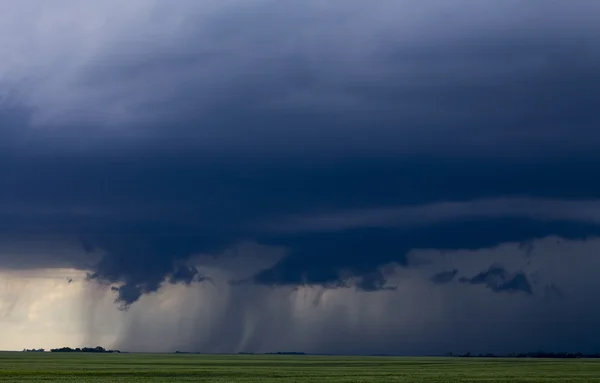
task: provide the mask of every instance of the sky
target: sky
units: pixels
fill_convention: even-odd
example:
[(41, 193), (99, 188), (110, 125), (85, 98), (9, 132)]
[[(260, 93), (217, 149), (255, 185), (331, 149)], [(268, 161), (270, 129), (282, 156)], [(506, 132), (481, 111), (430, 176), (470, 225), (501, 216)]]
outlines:
[(596, 21), (600, 6), (596, 0), (557, 1), (395, 0), (360, 1), (182, 0), (81, 1), (0, 0), (0, 319), (0, 349), (100, 346), (135, 351), (372, 353), (410, 355), (453, 352), (600, 351), (600, 339), (592, 329), (600, 319), (597, 256), (600, 246), (600, 182), (595, 175), (600, 163), (600, 27)]

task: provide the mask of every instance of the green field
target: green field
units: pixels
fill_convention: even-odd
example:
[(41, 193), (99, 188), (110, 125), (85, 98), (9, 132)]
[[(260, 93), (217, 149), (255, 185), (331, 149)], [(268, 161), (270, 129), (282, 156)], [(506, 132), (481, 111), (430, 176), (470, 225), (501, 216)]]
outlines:
[(270, 355), (192, 355), (130, 354), (10, 353), (0, 353), (0, 382), (127, 382), (132, 381), (157, 382), (189, 381), (216, 382), (557, 382), (600, 382), (600, 360), (516, 359), (425, 358), (373, 357), (305, 356)]

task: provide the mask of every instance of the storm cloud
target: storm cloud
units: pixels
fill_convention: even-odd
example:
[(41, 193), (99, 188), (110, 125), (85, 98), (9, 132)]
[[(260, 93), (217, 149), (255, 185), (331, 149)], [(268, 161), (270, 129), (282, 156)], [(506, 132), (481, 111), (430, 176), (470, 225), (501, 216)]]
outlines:
[[(594, 0), (561, 3), (502, 1), (378, 1), (374, 2), (180, 1), (62, 1), (0, 2), (0, 269), (11, 271), (70, 268), (84, 274), (88, 285), (97, 285), (132, 318), (142, 315), (138, 303), (148, 310), (152, 296), (163, 294), (200, 311), (198, 300), (221, 294), (229, 300), (218, 309), (231, 338), (180, 344), (215, 351), (263, 350), (269, 343), (262, 326), (280, 326), (280, 332), (311, 331), (284, 301), (305, 288), (318, 308), (329, 292), (344, 300), (362, 302), (366, 293), (375, 296), (426, 299), (427, 292), (446, 288), (452, 294), (477, 294), (472, 302), (488, 299), (519, 314), (528, 303), (539, 313), (553, 309), (551, 295), (577, 312), (582, 301), (568, 291), (575, 278), (555, 282), (556, 272), (533, 244), (558, 242), (593, 243), (600, 234), (600, 182), (595, 175), (599, 167), (600, 29), (594, 19), (600, 8)], [(381, 338), (366, 339), (376, 321), (364, 320), (355, 329), (339, 314), (323, 309), (317, 321), (334, 333), (337, 322), (349, 333), (365, 332), (351, 351), (395, 350)], [(459, 343), (444, 334), (475, 315), (472, 307), (435, 313), (422, 309), (422, 315), (439, 315), (437, 335), (448, 348)], [(141, 345), (143, 326), (120, 335), (122, 345), (156, 350), (160, 343)], [(439, 351), (431, 339), (413, 339), (414, 352)], [(377, 298), (384, 315), (397, 315), (393, 298)], [(270, 298), (279, 309), (275, 323), (261, 317)], [(498, 348), (536, 346), (533, 340), (506, 339)], [(416, 317), (396, 328), (390, 322), (387, 328), (405, 334), (419, 321)], [(336, 349), (316, 341), (302, 346), (314, 351)], [(480, 263), (477, 254), (512, 248)], [(244, 316), (259, 330), (250, 336)], [(230, 256), (249, 243), (254, 250)], [(560, 338), (552, 348), (573, 345)], [(529, 324), (513, 322), (510, 326), (524, 330)], [(463, 254), (449, 262), (443, 254)], [(523, 261), (509, 267), (506, 258)], [(418, 257), (420, 251), (436, 257)]]

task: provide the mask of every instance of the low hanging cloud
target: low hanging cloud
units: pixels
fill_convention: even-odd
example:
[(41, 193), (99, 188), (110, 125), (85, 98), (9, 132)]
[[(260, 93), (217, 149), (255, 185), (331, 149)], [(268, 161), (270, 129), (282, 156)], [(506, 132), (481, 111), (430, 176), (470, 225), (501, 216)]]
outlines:
[[(548, 238), (532, 242), (530, 249), (513, 242), (485, 249), (442, 252), (435, 250), (413, 251), (410, 256), (413, 262), (421, 263), (422, 267), (397, 270), (391, 281), (399, 287), (394, 291), (357, 292), (350, 288), (329, 289), (305, 286), (274, 289), (255, 285), (229, 285), (228, 280), (242, 278), (267, 265), (260, 257), (267, 249), (248, 244), (211, 258), (210, 265), (199, 257), (192, 260), (201, 273), (214, 275), (214, 284), (164, 286), (159, 292), (145, 295), (126, 312), (115, 310), (110, 289), (85, 282), (85, 275), (74, 270), (47, 272), (29, 271), (10, 276), (2, 274), (2, 308), (8, 308), (10, 292), (16, 293), (12, 308), (1, 312), (7, 332), (19, 328), (27, 344), (9, 336), (10, 344), (38, 347), (43, 338), (51, 346), (61, 342), (77, 345), (102, 343), (109, 347), (137, 351), (269, 352), (285, 350), (332, 353), (442, 354), (448, 352), (510, 352), (533, 349), (594, 351), (598, 346), (598, 339), (590, 335), (600, 314), (593, 303), (598, 285), (593, 272), (597, 267), (598, 240), (575, 241)], [(532, 293), (499, 291), (489, 288), (518, 275), (526, 276)], [(453, 266), (458, 270), (454, 280), (444, 285), (430, 283), (431, 272)], [(73, 283), (67, 283), (63, 275), (75, 276)], [(271, 262), (281, 255), (273, 251)], [(549, 294), (550, 290), (561, 291), (561, 295)], [(463, 277), (476, 283), (461, 283)], [(238, 264), (254, 260), (244, 268)]]
[[(583, 303), (544, 265), (535, 273), (526, 264), (548, 262), (531, 244), (545, 243), (550, 251), (568, 251), (547, 238), (593, 244), (600, 235), (600, 182), (594, 176), (600, 164), (599, 104), (600, 30), (594, 16), (600, 11), (596, 2), (584, 0), (568, 3), (462, 0), (456, 3), (383, 0), (375, 3), (296, 1), (284, 5), (274, 0), (230, 1), (106, 1), (101, 4), (68, 0), (46, 3), (34, 0), (17, 3), (0, 2), (0, 43), (4, 47), (0, 73), (0, 269), (16, 273), (25, 270), (75, 269), (126, 312), (115, 314), (136, 316), (136, 304), (152, 305), (161, 294), (182, 294), (180, 305), (213, 294), (232, 294), (221, 314), (233, 334), (222, 351), (258, 347), (263, 330), (250, 337), (244, 326), (264, 327), (252, 305), (272, 294), (280, 305), (292, 291), (309, 291), (311, 305), (334, 293), (339, 302), (377, 295), (382, 312), (393, 318), (395, 297), (406, 302), (440, 288), (458, 295), (480, 293), (517, 311), (526, 299), (565, 299), (576, 312)], [(344, 316), (333, 309), (314, 316), (332, 329)], [(296, 332), (291, 324), (295, 310), (281, 309), (281, 331)], [(477, 253), (506, 247), (512, 250), (480, 264)], [(465, 261), (444, 263), (444, 254), (463, 252)], [(458, 310), (448, 314), (449, 323), (471, 318)], [(378, 321), (366, 318), (359, 327), (368, 335)], [(370, 344), (366, 334), (360, 345), (385, 344), (384, 338)], [(508, 265), (513, 253), (525, 263)], [(416, 272), (420, 282), (404, 284)], [(451, 330), (440, 325), (440, 336)], [(329, 349), (325, 343), (310, 347)]]
[(462, 277), (459, 282), (475, 285), (483, 285), (495, 292), (506, 292), (510, 293), (517, 292), (521, 292), (527, 294), (532, 294), (532, 290), (531, 285), (527, 277), (521, 272), (510, 275), (505, 269), (498, 265), (494, 265), (487, 270), (476, 275), (471, 278)]
[(274, 225), (273, 229), (322, 232), (327, 231), (338, 231), (366, 227), (395, 227), (410, 226), (469, 219), (522, 218), (544, 221), (568, 221), (593, 223), (600, 223), (600, 200), (556, 200), (521, 198), (499, 198), (452, 202), (441, 202), (424, 205), (361, 209), (331, 213), (318, 216), (312, 216), (293, 218), (287, 222)]

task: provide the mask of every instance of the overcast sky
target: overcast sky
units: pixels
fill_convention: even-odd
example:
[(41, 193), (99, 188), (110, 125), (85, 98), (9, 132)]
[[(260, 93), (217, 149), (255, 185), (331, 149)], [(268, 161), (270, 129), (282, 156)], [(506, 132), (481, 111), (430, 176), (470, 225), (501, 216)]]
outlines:
[[(357, 1), (191, 0), (76, 1), (0, 0), (0, 269), (7, 282), (0, 286), (0, 315), (23, 327), (45, 316), (26, 316), (51, 290), (81, 330), (72, 342), (98, 341), (144, 351), (188, 350), (229, 352), (300, 348), (292, 351), (415, 354), (477, 349), (481, 352), (551, 350), (600, 352), (600, 338), (587, 332), (600, 313), (589, 305), (600, 297), (595, 268), (600, 232), (600, 111), (600, 3), (593, 0), (562, 2), (402, 0)], [(47, 334), (56, 334), (62, 320), (48, 314)], [(22, 347), (17, 338), (3, 344), (0, 328), (0, 348)]]

